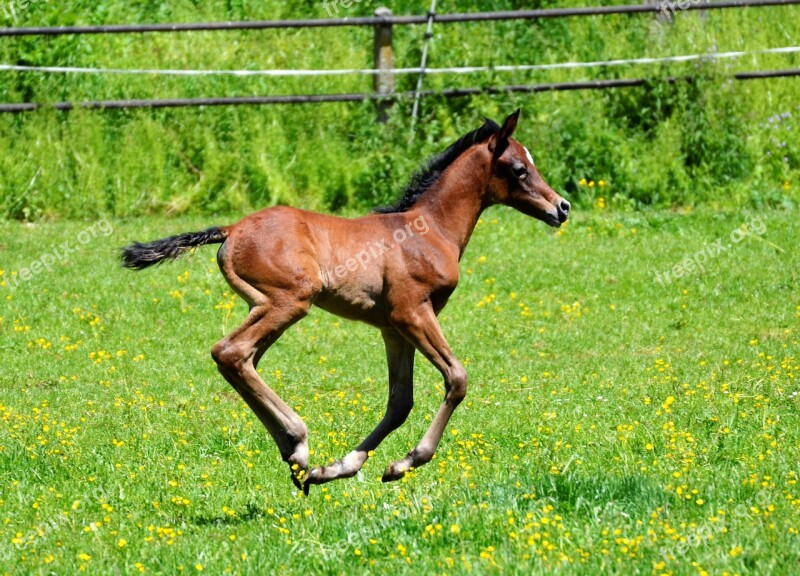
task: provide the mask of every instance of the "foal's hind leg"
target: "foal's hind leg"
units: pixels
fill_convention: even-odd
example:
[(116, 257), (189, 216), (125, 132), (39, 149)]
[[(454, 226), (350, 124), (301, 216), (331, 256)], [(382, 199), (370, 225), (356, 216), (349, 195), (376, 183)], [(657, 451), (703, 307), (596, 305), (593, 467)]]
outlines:
[(405, 422), (413, 406), (413, 371), (415, 348), (394, 329), (388, 329), (383, 332), (389, 371), (389, 397), (386, 413), (378, 425), (366, 439), (342, 459), (327, 466), (317, 467), (312, 470), (304, 487), (307, 492), (310, 484), (321, 484), (335, 479), (351, 477), (359, 471), (368, 457), (369, 452), (373, 450), (393, 431)]
[(452, 352), (442, 332), (432, 307), (428, 304), (417, 309), (393, 311), (392, 320), (402, 334), (422, 353), (433, 363), (443, 376), (446, 391), (444, 400), (431, 424), (418, 445), (401, 460), (388, 466), (382, 478), (384, 482), (401, 479), (411, 467), (418, 467), (430, 461), (433, 456), (449, 420), (455, 409), (465, 397), (467, 388), (467, 375), (465, 369)]
[(265, 426), (275, 441), (283, 459), (292, 467), (292, 480), (298, 488), (302, 487), (302, 481), (307, 473), (309, 453), (307, 441), (308, 432), (305, 423), (272, 389), (267, 386), (256, 371), (257, 362), (265, 352), (289, 326), (304, 316), (310, 306), (309, 302), (296, 300), (287, 295), (279, 307), (268, 304), (255, 305), (244, 323), (212, 348), (212, 355), (221, 373), (241, 396)]

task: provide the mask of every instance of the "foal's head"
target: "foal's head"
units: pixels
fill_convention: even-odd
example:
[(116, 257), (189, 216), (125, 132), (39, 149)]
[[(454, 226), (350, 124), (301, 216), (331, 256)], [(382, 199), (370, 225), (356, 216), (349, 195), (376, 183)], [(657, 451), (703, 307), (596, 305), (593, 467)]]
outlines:
[(520, 113), (519, 109), (507, 117), (500, 129), (488, 139), (488, 150), (492, 154), (491, 167), (491, 174), (488, 191), (493, 202), (510, 206), (526, 214), (534, 217), (554, 227), (558, 227), (567, 220), (570, 209), (570, 203), (559, 195), (543, 180), (535, 166), (531, 154), (523, 145), (511, 138), (516, 128)]

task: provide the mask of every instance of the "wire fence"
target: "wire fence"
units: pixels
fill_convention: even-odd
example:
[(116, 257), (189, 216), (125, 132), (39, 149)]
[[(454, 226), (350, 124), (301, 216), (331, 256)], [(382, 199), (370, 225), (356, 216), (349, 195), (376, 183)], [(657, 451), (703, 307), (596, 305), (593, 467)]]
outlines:
[[(203, 98), (87, 101), (78, 103), (64, 102), (49, 104), (26, 103), (12, 104), (0, 104), (0, 113), (15, 113), (32, 111), (43, 108), (48, 108), (63, 111), (70, 111), (76, 109), (99, 109), (170, 108), (228, 106), (354, 102), (411, 99), (418, 94), (422, 97), (440, 96), (445, 98), (464, 97), (486, 94), (536, 93), (540, 92), (592, 90), (644, 86), (654, 80), (645, 78), (617, 79), (535, 84), (536, 85), (510, 85), (498, 87), (458, 88), (453, 89), (397, 92), (387, 95), (356, 93), (334, 94)], [(779, 70), (738, 72), (729, 77), (740, 81), (772, 78), (800, 76), (800, 69), (783, 69)], [(694, 76), (661, 78), (660, 81), (671, 83), (696, 80)]]
[[(227, 31), (302, 28), (395, 25), (422, 25), (428, 23), (428, 15), (393, 16), (388, 16), (271, 20), (234, 22), (145, 24), (141, 25), (119, 25), (0, 28), (0, 36), (45, 36), (99, 34), (159, 33), (203, 31)], [(687, 0), (679, 2), (659, 2), (651, 4), (544, 9), (535, 9), (470, 13), (436, 14), (433, 20), (436, 24), (512, 20), (531, 20), (553, 18), (596, 16), (619, 14), (661, 13), (667, 15), (682, 11), (797, 5), (800, 0), (726, 0), (693, 4)]]
[[(228, 106), (376, 101), (380, 104), (389, 101), (438, 95), (446, 98), (488, 94), (603, 89), (642, 86), (651, 80), (643, 78), (618, 79), (521, 85), (394, 92), (394, 76), (404, 74), (452, 74), (596, 67), (731, 58), (754, 54), (800, 53), (800, 47), (789, 46), (746, 52), (730, 52), (715, 54), (697, 54), (659, 58), (644, 58), (591, 62), (566, 62), (550, 64), (506, 65), (487, 67), (426, 68), (423, 62), (420, 67), (394, 69), (391, 44), (379, 46), (378, 36), (391, 38), (391, 26), (427, 24), (429, 30), (434, 23), (451, 23), (598, 16), (617, 14), (659, 14), (668, 19), (678, 11), (798, 5), (800, 0), (738, 0), (694, 4), (684, 0), (680, 2), (659, 2), (652, 4), (446, 14), (395, 16), (383, 8), (372, 17), (224, 22), (54, 27), (0, 28), (0, 37), (112, 34), (162, 33), (360, 26), (372, 26), (376, 32), (375, 66), (371, 69), (317, 70), (182, 70), (126, 69), (18, 65), (0, 64), (0, 72), (80, 74), (121, 74), (195, 76), (223, 75), (240, 76), (323, 76), (357, 74), (373, 75), (376, 79), (376, 93), (323, 94), (235, 97), (120, 100), (44, 103), (0, 103), (0, 113), (19, 113), (48, 108), (64, 111), (79, 109), (170, 108), (197, 106)], [(731, 76), (734, 80), (743, 80), (800, 76), (800, 69), (742, 71)], [(661, 81), (674, 82), (681, 79), (692, 80), (690, 76), (681, 78), (667, 77)]]
[[(576, 69), (682, 62), (734, 59), (746, 56), (769, 54), (785, 54), (800, 53), (800, 46), (788, 46), (760, 50), (705, 53), (652, 58), (653, 57), (582, 62), (564, 62), (544, 64), (517, 65), (476, 66), (435, 68), (427, 67), (394, 68), (390, 71), (394, 75), (443, 74), (466, 74), (490, 72), (521, 72), (564, 69)], [(70, 74), (95, 74), (163, 76), (225, 76), (248, 77), (256, 76), (283, 77), (362, 75), (378, 75), (383, 71), (375, 68), (361, 69), (273, 69), (263, 70), (241, 69), (236, 70), (230, 69), (126, 69), (48, 66), (7, 65), (0, 64), (0, 71), (39, 72)]]

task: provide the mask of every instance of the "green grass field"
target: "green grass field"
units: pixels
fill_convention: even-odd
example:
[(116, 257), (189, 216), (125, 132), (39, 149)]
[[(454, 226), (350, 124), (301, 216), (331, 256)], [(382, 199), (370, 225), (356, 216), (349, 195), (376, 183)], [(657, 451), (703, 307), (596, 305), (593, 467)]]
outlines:
[[(463, 259), (461, 284), (440, 318), (453, 348), (471, 374), (469, 394), (453, 419), (435, 459), (397, 484), (381, 484), (382, 469), (417, 443), (444, 391), (439, 374), (418, 358), (416, 404), (408, 423), (388, 438), (358, 476), (299, 494), (266, 431), (214, 368), (209, 348), (245, 316), (245, 305), (231, 296), (215, 264), (215, 248), (204, 248), (179, 262), (136, 274), (119, 267), (116, 249), (125, 244), (233, 220), (192, 217), (27, 224), (0, 221), (0, 347), (4, 363), (0, 381), (0, 574), (271, 574), (280, 569), (289, 574), (553, 574), (796, 574), (800, 560), (800, 441), (797, 350), (800, 313), (799, 265), (796, 247), (800, 226), (793, 212), (615, 211), (598, 202), (557, 233), (504, 207), (486, 212)], [(376, 331), (315, 311), (273, 347), (259, 366), (266, 381), (296, 408), (309, 425), (313, 465), (343, 456), (375, 426), (385, 406), (387, 390), (382, 342)], [(676, 265), (720, 241), (729, 248), (675, 279)]]

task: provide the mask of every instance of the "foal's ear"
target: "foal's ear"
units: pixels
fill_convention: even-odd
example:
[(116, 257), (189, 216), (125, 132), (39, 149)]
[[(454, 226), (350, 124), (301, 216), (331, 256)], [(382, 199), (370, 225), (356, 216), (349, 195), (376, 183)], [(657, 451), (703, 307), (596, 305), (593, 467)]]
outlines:
[(518, 121), (520, 114), (520, 110), (519, 108), (507, 117), (504, 122), (500, 130), (497, 135), (499, 140), (506, 140), (512, 136), (516, 129)]
[(493, 163), (499, 158), (508, 146), (508, 140), (513, 134), (516, 129), (520, 113), (520, 109), (518, 109), (507, 117), (498, 132), (492, 136), (489, 142), (489, 149), (493, 154)]

